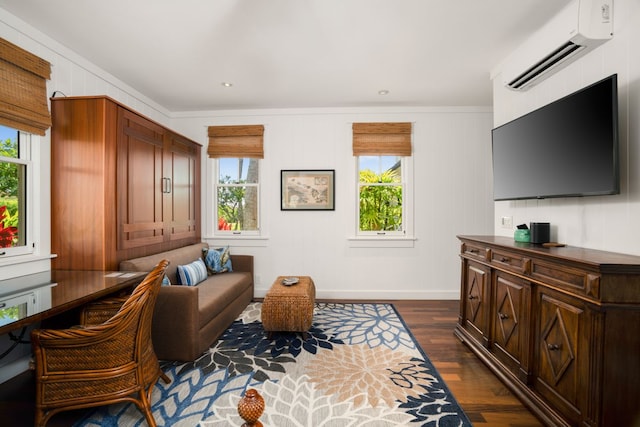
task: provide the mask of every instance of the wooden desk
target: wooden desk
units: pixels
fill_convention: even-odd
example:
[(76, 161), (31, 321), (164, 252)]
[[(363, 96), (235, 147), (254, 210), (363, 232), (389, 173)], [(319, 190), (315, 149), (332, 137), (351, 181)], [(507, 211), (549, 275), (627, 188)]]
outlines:
[[(125, 289), (133, 288), (143, 280), (146, 275), (145, 272), (74, 271), (68, 270), (53, 270), (45, 272), (0, 281), (0, 300), (5, 300), (13, 296), (33, 292), (37, 301), (35, 312), (29, 313), (25, 317), (10, 323), (0, 326), (0, 336), (16, 329), (54, 316)], [(46, 306), (39, 305), (44, 299)]]

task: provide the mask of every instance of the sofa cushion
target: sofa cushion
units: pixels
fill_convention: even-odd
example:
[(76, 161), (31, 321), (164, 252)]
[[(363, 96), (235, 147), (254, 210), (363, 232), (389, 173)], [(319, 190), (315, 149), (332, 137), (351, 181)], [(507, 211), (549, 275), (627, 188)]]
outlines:
[(245, 272), (230, 272), (228, 273), (211, 276), (198, 286), (198, 298), (199, 326), (202, 327), (219, 314), (241, 294), (246, 289), (252, 285), (252, 277), (251, 273)]
[(208, 270), (210, 274), (218, 274), (233, 271), (229, 248), (228, 245), (224, 247), (216, 248), (203, 248), (203, 257)]
[(207, 243), (197, 243), (191, 245), (171, 250), (148, 256), (122, 261), (119, 266), (120, 271), (150, 271), (163, 259), (168, 259), (170, 263), (166, 270), (166, 274), (172, 284), (178, 284), (177, 269), (177, 265), (184, 265), (190, 263), (195, 260), (202, 257), (202, 250), (209, 247)]
[(188, 286), (195, 286), (207, 278), (207, 270), (205, 265), (202, 259), (196, 259), (196, 260), (186, 265), (179, 265), (177, 268), (180, 284)]

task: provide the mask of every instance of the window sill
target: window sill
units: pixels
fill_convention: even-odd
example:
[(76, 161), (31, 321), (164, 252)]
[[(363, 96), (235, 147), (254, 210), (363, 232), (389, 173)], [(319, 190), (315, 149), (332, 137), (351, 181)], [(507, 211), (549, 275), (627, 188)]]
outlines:
[(203, 240), (213, 246), (221, 246), (244, 247), (267, 247), (269, 238), (264, 236), (248, 235), (237, 235), (233, 236), (222, 236), (204, 237)]
[(9, 256), (5, 258), (0, 258), (0, 280), (37, 273), (51, 269), (51, 259), (57, 256), (54, 254), (41, 255), (31, 254), (21, 255)]
[(413, 248), (417, 239), (415, 237), (401, 236), (354, 236), (348, 238), (348, 246), (354, 248)]

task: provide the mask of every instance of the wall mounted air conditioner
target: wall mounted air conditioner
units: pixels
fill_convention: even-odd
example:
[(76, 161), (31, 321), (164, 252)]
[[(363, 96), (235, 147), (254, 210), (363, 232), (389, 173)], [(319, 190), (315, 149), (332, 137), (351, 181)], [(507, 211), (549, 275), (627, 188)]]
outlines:
[(574, 0), (546, 24), (537, 31), (521, 45), (502, 63), (501, 72), (503, 83), (512, 90), (526, 90), (540, 81), (559, 70), (584, 54), (612, 38), (613, 34), (613, 0)]

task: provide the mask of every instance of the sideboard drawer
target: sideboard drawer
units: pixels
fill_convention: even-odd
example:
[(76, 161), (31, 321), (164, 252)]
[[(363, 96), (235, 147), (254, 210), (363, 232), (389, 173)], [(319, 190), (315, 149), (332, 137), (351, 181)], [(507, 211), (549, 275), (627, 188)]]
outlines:
[(532, 266), (531, 277), (573, 292), (597, 299), (600, 297), (600, 275), (582, 270), (545, 262), (544, 261), (534, 260)]
[(531, 261), (530, 259), (514, 253), (505, 251), (495, 250), (495, 249), (491, 251), (491, 264), (499, 268), (507, 269), (522, 274), (529, 274), (531, 270)]
[(461, 247), (461, 254), (467, 257), (486, 262), (490, 259), (491, 250), (485, 246), (472, 244), (464, 242)]

